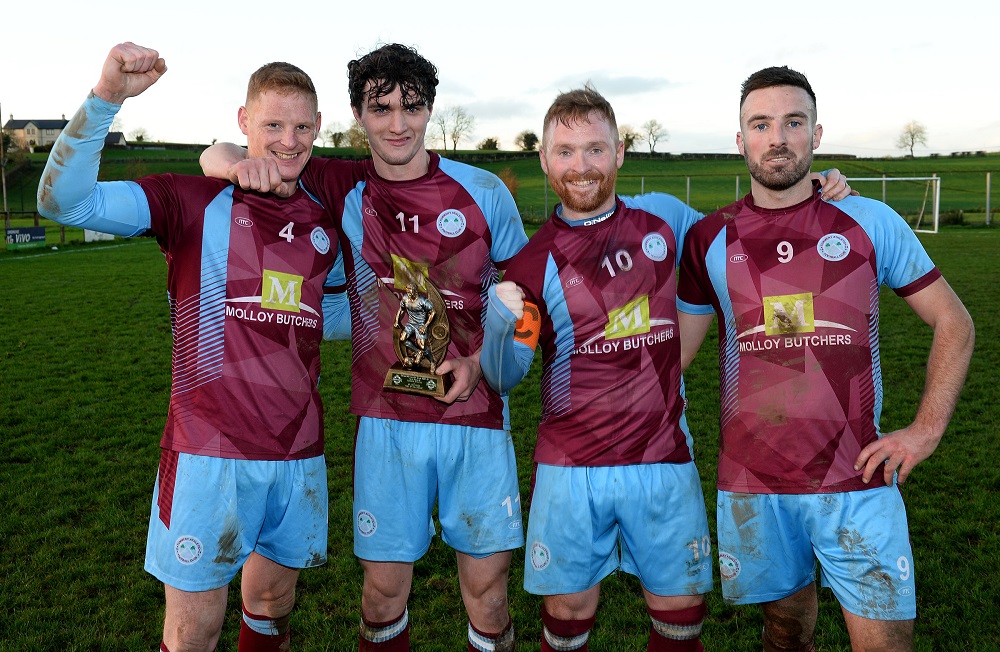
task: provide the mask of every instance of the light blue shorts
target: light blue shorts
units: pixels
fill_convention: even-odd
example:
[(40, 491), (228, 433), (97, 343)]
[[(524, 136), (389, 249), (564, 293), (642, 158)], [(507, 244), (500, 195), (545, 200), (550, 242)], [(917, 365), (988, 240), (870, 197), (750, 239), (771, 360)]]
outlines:
[(145, 569), (165, 584), (189, 592), (212, 590), (228, 585), (253, 551), (286, 567), (302, 568), (320, 565), (326, 562), (328, 505), (326, 467), (323, 456), (291, 461), (236, 460), (162, 451), (152, 504), (147, 544)]
[(769, 602), (790, 596), (814, 581), (817, 559), (821, 570), (821, 585), (831, 588), (843, 608), (855, 615), (872, 620), (910, 620), (916, 617), (915, 590), (912, 553), (909, 539), (905, 509), (899, 490), (894, 485), (860, 491), (826, 494), (748, 494), (719, 491), (717, 511), (720, 570), (725, 601), (735, 604)]
[(646, 464), (604, 467), (568, 467), (538, 464), (529, 515), (524, 587), (529, 593), (541, 595), (575, 593), (587, 590), (618, 569), (637, 576), (647, 591), (660, 596), (703, 594), (712, 590), (711, 543), (703, 494), (697, 470), (693, 463), (680, 464)]
[(361, 417), (358, 421), (354, 476), (354, 551), (359, 558), (372, 561), (414, 562), (425, 554), (435, 533), (432, 515), (436, 499), (443, 540), (455, 550), (477, 558), (523, 546), (524, 541), (515, 455), (510, 434), (506, 431), (462, 426)]

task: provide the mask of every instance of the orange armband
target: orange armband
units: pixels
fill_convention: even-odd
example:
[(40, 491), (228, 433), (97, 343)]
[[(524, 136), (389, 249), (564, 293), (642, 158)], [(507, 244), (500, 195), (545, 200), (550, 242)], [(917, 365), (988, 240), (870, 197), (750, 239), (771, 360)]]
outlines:
[(540, 331), (540, 314), (536, 305), (525, 301), (523, 317), (517, 321), (515, 327), (514, 340), (524, 344), (533, 350), (537, 347)]

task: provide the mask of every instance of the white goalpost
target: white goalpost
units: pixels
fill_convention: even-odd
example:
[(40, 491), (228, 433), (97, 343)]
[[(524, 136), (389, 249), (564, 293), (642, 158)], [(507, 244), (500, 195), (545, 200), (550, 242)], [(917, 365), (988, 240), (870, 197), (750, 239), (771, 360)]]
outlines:
[(914, 177), (894, 177), (848, 178), (848, 183), (863, 196), (878, 199), (878, 191), (874, 184), (881, 184), (881, 200), (906, 218), (914, 231), (920, 233), (939, 233), (941, 179), (934, 173), (932, 176)]

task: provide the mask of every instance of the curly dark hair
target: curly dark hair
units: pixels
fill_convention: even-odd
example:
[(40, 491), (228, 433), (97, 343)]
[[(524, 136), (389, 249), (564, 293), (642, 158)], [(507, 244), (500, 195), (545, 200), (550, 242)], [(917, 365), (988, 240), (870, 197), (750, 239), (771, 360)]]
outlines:
[(816, 96), (808, 80), (804, 74), (791, 69), (786, 66), (775, 66), (760, 70), (752, 74), (742, 83), (741, 90), (740, 107), (742, 107), (747, 97), (752, 91), (777, 86), (793, 86), (805, 90), (812, 100), (815, 109), (816, 103)]
[[(349, 94), (351, 105), (360, 112), (364, 102), (372, 100), (376, 100), (392, 92), (399, 86), (403, 100), (403, 106), (425, 105), (428, 109), (432, 109), (438, 83), (437, 68), (413, 48), (395, 43), (382, 46), (355, 60), (348, 62)], [(367, 93), (364, 87), (370, 84)]]

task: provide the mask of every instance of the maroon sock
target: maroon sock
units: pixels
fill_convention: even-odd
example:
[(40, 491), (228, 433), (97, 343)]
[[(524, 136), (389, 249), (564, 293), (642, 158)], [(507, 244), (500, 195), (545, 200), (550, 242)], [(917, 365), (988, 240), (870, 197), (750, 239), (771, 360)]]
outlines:
[(362, 616), (362, 621), (359, 633), (359, 652), (409, 652), (409, 631), (408, 612), (404, 607), (404, 611), (398, 618), (385, 622), (375, 622), (369, 621)]
[(707, 610), (705, 602), (691, 607), (679, 610), (657, 610), (647, 609), (652, 621), (647, 652), (700, 652), (704, 649), (700, 639), (702, 626)]
[(470, 622), (468, 636), (468, 652), (513, 652), (515, 640), (512, 620), (510, 618), (508, 612), (508, 623), (499, 633), (492, 633), (484, 632), (478, 629)]
[(238, 652), (284, 652), (290, 649), (290, 628), (288, 615), (273, 619), (267, 616), (263, 616), (250, 613), (244, 605), (238, 644)]
[(557, 619), (549, 614), (543, 604), (541, 615), (543, 626), (543, 634), (541, 644), (541, 652), (556, 652), (577, 651), (584, 652), (589, 650), (588, 643), (589, 633), (595, 621), (596, 617), (580, 620), (563, 620)]

